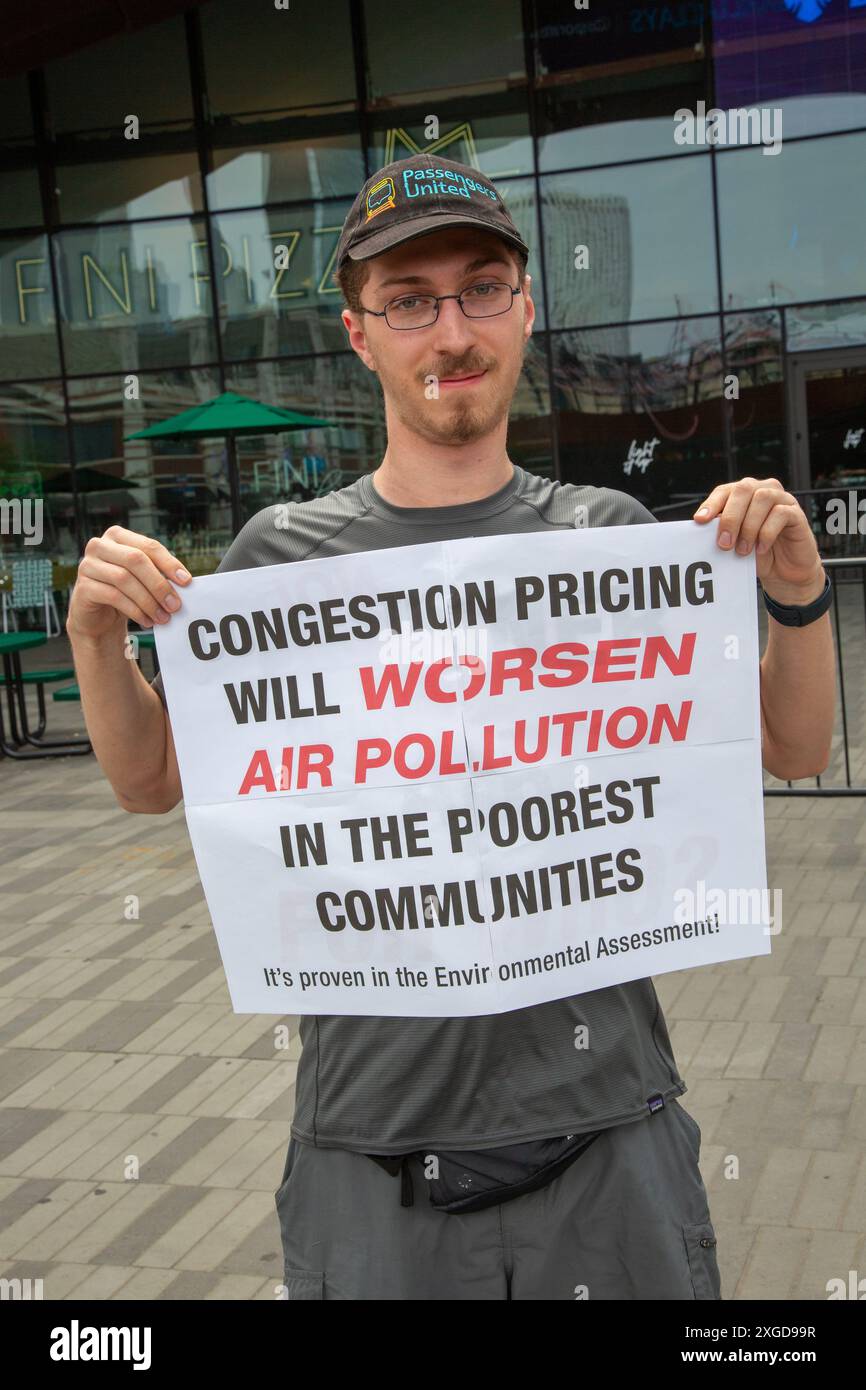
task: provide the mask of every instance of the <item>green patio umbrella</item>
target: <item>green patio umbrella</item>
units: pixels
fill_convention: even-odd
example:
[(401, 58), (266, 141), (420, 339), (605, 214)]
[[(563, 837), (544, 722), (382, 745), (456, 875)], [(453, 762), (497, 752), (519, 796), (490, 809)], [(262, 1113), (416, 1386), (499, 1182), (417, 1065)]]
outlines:
[(336, 422), (309, 416), (287, 409), (262, 403), (231, 392), (225, 392), (214, 399), (125, 437), (126, 439), (225, 436), (271, 433), (317, 427), (330, 427)]
[(241, 512), (235, 440), (236, 436), (272, 433), (318, 427), (332, 427), (336, 422), (310, 416), (287, 409), (262, 403), (231, 392), (226, 392), (209, 401), (125, 437), (126, 440), (225, 436), (233, 465), (229, 473), (233, 508), (238, 525), (241, 518)]
[[(124, 491), (139, 487), (139, 483), (132, 479), (120, 478), (80, 464), (74, 469), (77, 491), (90, 493), (116, 491)], [(72, 495), (72, 469), (67, 468), (59, 471), (44, 483), (44, 494), (64, 493)]]

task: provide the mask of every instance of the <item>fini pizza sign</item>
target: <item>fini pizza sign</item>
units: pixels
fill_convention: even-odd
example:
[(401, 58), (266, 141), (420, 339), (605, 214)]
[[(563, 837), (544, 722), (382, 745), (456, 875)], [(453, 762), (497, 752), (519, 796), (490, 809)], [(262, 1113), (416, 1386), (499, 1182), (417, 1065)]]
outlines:
[[(56, 239), (58, 285), (63, 318), (70, 323), (152, 318), (175, 321), (209, 312), (210, 271), (206, 240), (200, 230), (188, 223), (160, 224), (148, 223), (60, 233)], [(238, 215), (236, 236), (230, 230), (233, 217), (222, 219), (213, 244), (220, 300), (231, 314), (340, 294), (331, 278), (341, 226), (330, 209), (326, 225), (299, 225), (296, 211), (292, 225), (264, 212)], [(22, 325), (46, 323), (51, 302), (51, 281), (46, 240), (39, 238), (2, 262), (2, 320)]]

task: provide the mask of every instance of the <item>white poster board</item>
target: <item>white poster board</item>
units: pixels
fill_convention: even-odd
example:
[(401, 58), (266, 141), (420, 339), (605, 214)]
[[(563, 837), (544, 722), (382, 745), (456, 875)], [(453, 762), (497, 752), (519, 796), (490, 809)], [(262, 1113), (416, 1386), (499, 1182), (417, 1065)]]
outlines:
[(188, 827), (236, 1012), (434, 1016), (490, 1014), (701, 964), (769, 953), (773, 925), (766, 898), (755, 559), (718, 550), (714, 531), (689, 521), (447, 541), (229, 572), (194, 579), (182, 592), (183, 609), (155, 632), (184, 794)]

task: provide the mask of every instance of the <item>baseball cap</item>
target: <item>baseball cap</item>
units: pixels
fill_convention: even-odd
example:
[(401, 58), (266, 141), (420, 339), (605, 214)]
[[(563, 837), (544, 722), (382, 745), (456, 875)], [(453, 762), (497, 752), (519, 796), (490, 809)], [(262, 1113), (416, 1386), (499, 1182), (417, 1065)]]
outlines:
[(348, 259), (366, 261), (406, 241), (449, 226), (471, 225), (490, 230), (528, 255), (530, 249), (521, 237), (497, 190), (478, 170), (464, 164), (438, 160), (427, 153), (399, 160), (382, 167), (365, 182), (346, 217), (337, 250), (335, 265), (339, 270)]

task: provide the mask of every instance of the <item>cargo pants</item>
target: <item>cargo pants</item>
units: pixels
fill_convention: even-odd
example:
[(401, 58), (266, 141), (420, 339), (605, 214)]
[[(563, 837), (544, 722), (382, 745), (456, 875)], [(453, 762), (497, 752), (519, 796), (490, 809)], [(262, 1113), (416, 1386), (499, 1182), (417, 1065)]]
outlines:
[(655, 1112), (605, 1130), (578, 1160), (545, 1187), (479, 1211), (460, 1215), (438, 1212), (429, 1204), (421, 1160), (411, 1160), (415, 1205), (400, 1205), (400, 1182), (360, 1152), (309, 1146), (291, 1137), (281, 1184), (275, 1195), (284, 1257), (284, 1296), (291, 1300), (714, 1300), (722, 1298), (715, 1235), (699, 1165), (701, 1134), (696, 1122), (675, 1098)]

